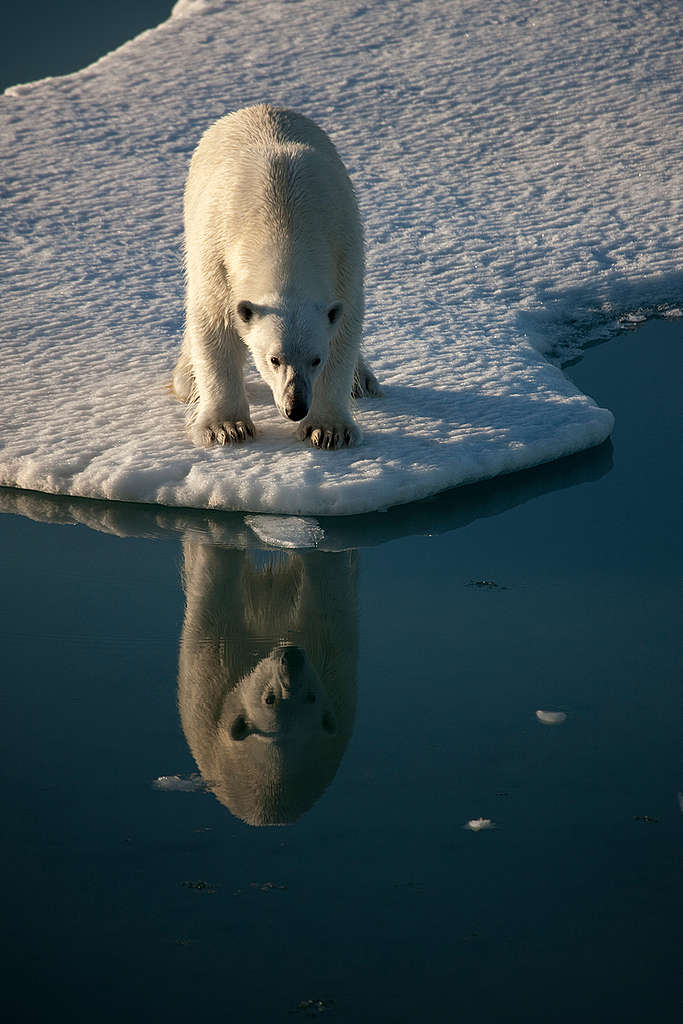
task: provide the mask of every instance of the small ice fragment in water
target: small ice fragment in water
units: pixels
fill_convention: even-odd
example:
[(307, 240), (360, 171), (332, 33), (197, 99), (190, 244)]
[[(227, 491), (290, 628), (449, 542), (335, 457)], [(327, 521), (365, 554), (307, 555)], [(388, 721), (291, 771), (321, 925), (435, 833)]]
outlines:
[(556, 725), (565, 722), (567, 715), (564, 711), (556, 712), (551, 711), (537, 710), (535, 714), (538, 720), (544, 724), (551, 725)]
[(177, 775), (159, 777), (153, 781), (154, 788), (163, 791), (193, 792), (205, 790), (205, 784), (201, 777), (197, 772), (185, 777)]
[(313, 999), (307, 999), (299, 1002), (295, 1011), (289, 1011), (292, 1013), (305, 1012), (307, 1016), (313, 1016), (322, 1013), (331, 1008), (335, 1005), (333, 1000)]
[(196, 881), (183, 881), (180, 883), (182, 887), (198, 891), (202, 891), (211, 894), (216, 894), (216, 885), (214, 884), (200, 879)]
[(647, 318), (643, 313), (629, 313), (622, 317), (619, 322), (620, 326), (625, 327), (636, 326), (646, 322)]
[(463, 827), (467, 830), (477, 832), (481, 830), (490, 829), (494, 828), (495, 826), (491, 819), (485, 818), (479, 818), (468, 821)]
[(468, 584), (470, 587), (481, 590), (506, 590), (507, 588), (492, 580), (486, 579), (480, 579), (478, 580), (471, 580)]
[(258, 537), (265, 543), (284, 548), (316, 548), (325, 536), (324, 532), (316, 519), (291, 516), (257, 515), (245, 515), (245, 522)]
[(285, 891), (287, 890), (287, 885), (283, 883), (278, 883), (270, 881), (264, 882), (266, 883), (254, 882), (249, 883), (251, 887), (261, 892), (268, 893), (276, 890)]

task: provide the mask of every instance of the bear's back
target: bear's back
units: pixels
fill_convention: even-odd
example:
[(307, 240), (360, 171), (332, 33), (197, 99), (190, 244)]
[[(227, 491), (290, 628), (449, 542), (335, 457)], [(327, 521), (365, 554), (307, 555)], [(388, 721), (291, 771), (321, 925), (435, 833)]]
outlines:
[(354, 242), (362, 248), (362, 236), (355, 195), (344, 166), (331, 140), (313, 121), (295, 112), (263, 104), (243, 109), (219, 119), (204, 134), (193, 156), (185, 194), (186, 224), (198, 220), (225, 226), (219, 233), (224, 241), (247, 220), (251, 231), (258, 231), (258, 222), (264, 218), (278, 229), (301, 213), (305, 221), (313, 218), (319, 225), (325, 222), (333, 234), (359, 234)]
[(291, 147), (305, 147), (314, 151), (322, 158), (340, 166), (345, 175), (343, 165), (333, 144), (325, 132), (311, 120), (293, 111), (266, 104), (262, 104), (238, 110), (221, 118), (208, 128), (200, 142), (195, 155), (210, 147), (214, 156), (221, 154), (229, 160), (238, 152), (251, 153), (285, 150)]

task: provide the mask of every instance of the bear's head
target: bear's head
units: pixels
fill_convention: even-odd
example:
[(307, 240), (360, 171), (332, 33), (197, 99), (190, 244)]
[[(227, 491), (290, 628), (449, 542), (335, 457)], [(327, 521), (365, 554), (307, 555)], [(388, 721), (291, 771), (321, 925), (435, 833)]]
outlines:
[(276, 648), (266, 657), (261, 659), (252, 671), (242, 679), (231, 700), (227, 699), (222, 712), (223, 727), (233, 740), (241, 741), (252, 735), (266, 739), (283, 741), (289, 735), (305, 736), (319, 729), (331, 735), (336, 731), (334, 717), (324, 690), (304, 649), (292, 644), (287, 644)]
[(300, 421), (307, 415), (311, 404), (314, 384), (328, 360), (331, 342), (339, 327), (343, 312), (342, 302), (323, 304), (308, 300), (267, 300), (258, 302), (243, 297), (236, 303), (235, 316), (236, 330), (251, 353), (263, 380), (270, 386), (276, 406), (281, 415), (293, 421)]

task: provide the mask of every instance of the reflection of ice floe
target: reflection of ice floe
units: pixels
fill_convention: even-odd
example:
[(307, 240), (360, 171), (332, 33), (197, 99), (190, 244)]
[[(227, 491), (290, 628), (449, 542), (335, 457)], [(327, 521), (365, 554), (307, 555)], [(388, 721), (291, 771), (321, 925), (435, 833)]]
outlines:
[(244, 521), (264, 543), (278, 547), (299, 549), (317, 547), (326, 535), (316, 519), (291, 516), (246, 515)]
[(163, 791), (192, 792), (205, 791), (206, 784), (198, 773), (192, 773), (191, 775), (185, 776), (175, 775), (158, 777), (153, 783), (154, 788)]
[(564, 723), (567, 717), (567, 713), (560, 711), (551, 711), (537, 710), (535, 714), (537, 719), (544, 724), (549, 725), (556, 725)]
[(475, 819), (472, 819), (466, 823), (463, 827), (467, 830), (475, 832), (495, 828), (495, 824), (491, 819), (485, 818), (479, 818)]

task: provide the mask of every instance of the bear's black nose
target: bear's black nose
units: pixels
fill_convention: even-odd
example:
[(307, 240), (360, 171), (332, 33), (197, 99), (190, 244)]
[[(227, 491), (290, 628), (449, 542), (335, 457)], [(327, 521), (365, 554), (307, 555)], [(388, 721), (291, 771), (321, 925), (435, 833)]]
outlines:
[(294, 399), (293, 401), (285, 406), (285, 411), (288, 418), (294, 421), (300, 421), (305, 417), (308, 411), (308, 408), (306, 403), (299, 399)]
[(306, 654), (302, 649), (294, 645), (290, 645), (282, 649), (280, 656), (281, 662), (286, 669), (290, 671), (300, 671), (305, 666), (306, 660)]

